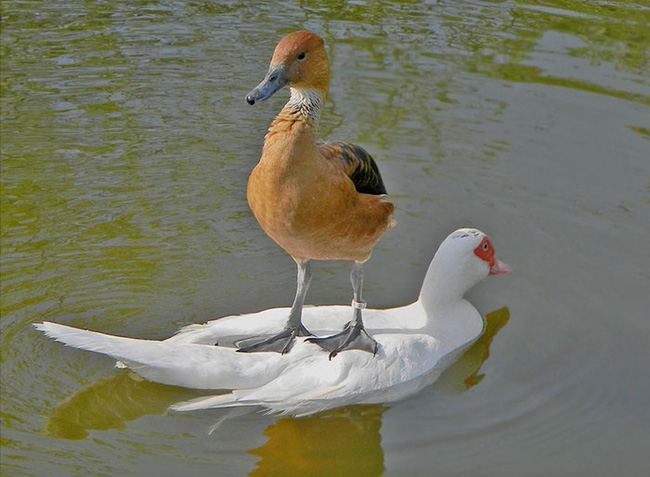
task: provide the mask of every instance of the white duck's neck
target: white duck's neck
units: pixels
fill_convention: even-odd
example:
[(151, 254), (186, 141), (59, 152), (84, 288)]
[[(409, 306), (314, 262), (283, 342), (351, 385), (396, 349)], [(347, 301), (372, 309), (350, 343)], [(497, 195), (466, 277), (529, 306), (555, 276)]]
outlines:
[(461, 342), (466, 339), (476, 337), (483, 328), (483, 319), (476, 309), (464, 297), (465, 293), (486, 275), (479, 269), (475, 270), (470, 267), (465, 267), (458, 259), (452, 255), (438, 253), (430, 265), (424, 280), (419, 299), (427, 315), (427, 323), (424, 327), (437, 337), (443, 339)]

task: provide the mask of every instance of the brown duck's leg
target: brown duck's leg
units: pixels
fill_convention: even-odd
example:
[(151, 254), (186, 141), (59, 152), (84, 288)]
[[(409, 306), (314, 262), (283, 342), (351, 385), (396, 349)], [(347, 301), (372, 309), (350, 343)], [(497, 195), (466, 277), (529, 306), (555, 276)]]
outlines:
[(347, 350), (356, 349), (376, 354), (378, 347), (378, 343), (368, 335), (364, 328), (362, 317), (362, 309), (366, 308), (366, 303), (361, 299), (363, 280), (363, 265), (359, 262), (355, 262), (351, 274), (351, 280), (354, 294), (354, 298), (352, 302), (353, 312), (353, 320), (345, 325), (343, 331), (332, 336), (321, 338), (308, 338), (308, 341), (315, 343), (330, 352), (329, 358), (331, 359), (336, 356), (339, 352)]
[(238, 343), (239, 348), (238, 352), (277, 352), (283, 354), (288, 353), (291, 349), (294, 343), (295, 338), (299, 336), (313, 336), (302, 324), (302, 310), (307, 292), (311, 281), (310, 260), (296, 260), (298, 272), (297, 275), (297, 288), (295, 297), (284, 329), (277, 334), (270, 337), (255, 337), (244, 339)]

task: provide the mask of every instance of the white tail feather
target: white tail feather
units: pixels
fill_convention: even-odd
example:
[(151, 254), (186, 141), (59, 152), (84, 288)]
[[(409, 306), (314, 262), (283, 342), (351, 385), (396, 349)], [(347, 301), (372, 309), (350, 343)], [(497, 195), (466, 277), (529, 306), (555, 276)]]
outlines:
[(81, 329), (46, 321), (41, 323), (34, 323), (36, 329), (42, 332), (47, 336), (66, 345), (71, 347), (95, 352), (107, 355), (117, 359), (125, 358), (125, 352), (128, 356), (128, 351), (134, 342), (142, 343), (149, 340), (139, 340), (109, 335), (103, 333)]
[(282, 355), (275, 353), (266, 353), (262, 357), (251, 354), (238, 353), (232, 348), (202, 344), (173, 341), (145, 340), (108, 335), (103, 333), (80, 329), (50, 322), (44, 322), (33, 325), (48, 336), (68, 346), (107, 355), (116, 360), (148, 380), (164, 384), (200, 389), (223, 389), (254, 388), (265, 384), (277, 376), (281, 371)]

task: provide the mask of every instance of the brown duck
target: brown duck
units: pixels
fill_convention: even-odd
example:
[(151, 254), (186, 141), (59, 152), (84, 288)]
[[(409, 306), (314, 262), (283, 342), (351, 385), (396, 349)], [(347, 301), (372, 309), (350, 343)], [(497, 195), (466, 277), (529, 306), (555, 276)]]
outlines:
[(261, 159), (250, 175), (247, 191), (248, 202), (263, 230), (295, 260), (298, 268), (297, 291), (285, 328), (274, 336), (249, 338), (240, 343), (240, 352), (271, 351), (285, 353), (289, 351), (296, 336), (312, 336), (302, 324), (302, 309), (310, 281), (310, 260), (354, 260), (351, 278), (353, 289), (353, 319), (341, 333), (329, 337), (308, 339), (329, 351), (331, 358), (344, 349), (360, 349), (376, 354), (378, 344), (364, 330), (362, 316), (365, 303), (362, 299), (363, 263), (369, 259), (374, 245), (385, 231), (392, 226), (394, 206), (386, 197), (386, 191), (376, 163), (366, 151), (358, 146), (342, 142), (316, 143), (317, 124), (328, 92), (329, 70), (323, 38), (306, 31), (298, 31), (285, 36), (275, 48), (270, 67), (263, 81), (246, 96), (247, 102), (251, 105), (266, 99), (285, 86), (290, 86), (291, 98), (272, 123), (265, 138)]

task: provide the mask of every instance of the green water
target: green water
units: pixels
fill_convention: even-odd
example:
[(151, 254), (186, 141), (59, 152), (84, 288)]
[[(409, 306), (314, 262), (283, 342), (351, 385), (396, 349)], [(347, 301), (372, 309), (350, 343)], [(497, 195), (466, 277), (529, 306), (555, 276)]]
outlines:
[[(1, 85), (2, 275), (2, 475), (473, 475), (641, 475), (650, 472), (649, 353), (650, 329), (650, 5), (645, 1), (293, 2), (25, 2), (6, 0), (2, 3)], [(332, 70), (330, 95), (320, 126), (321, 139), (357, 142), (374, 155), (396, 207), (398, 226), (381, 239), (367, 267), (364, 294), (372, 307), (394, 306), (414, 300), (434, 249), (452, 229), (477, 226), (489, 234), (500, 258), (514, 266), (513, 275), (489, 279), (469, 295), (483, 314), (507, 305), (511, 316), (489, 346), (489, 360), (457, 374), (403, 402), (376, 408), (353, 408), (304, 420), (280, 420), (255, 413), (233, 417), (208, 434), (224, 413), (167, 414), (166, 406), (194, 392), (139, 382), (113, 369), (110, 359), (62, 347), (33, 331), (30, 323), (48, 320), (129, 336), (163, 338), (187, 324), (291, 303), (296, 273), (292, 260), (262, 232), (246, 206), (245, 183), (260, 154), (265, 129), (288, 96), (284, 93), (251, 108), (243, 97), (264, 76), (275, 42), (294, 29), (310, 29), (325, 37)], [(316, 263), (308, 303), (349, 303), (349, 263)]]

